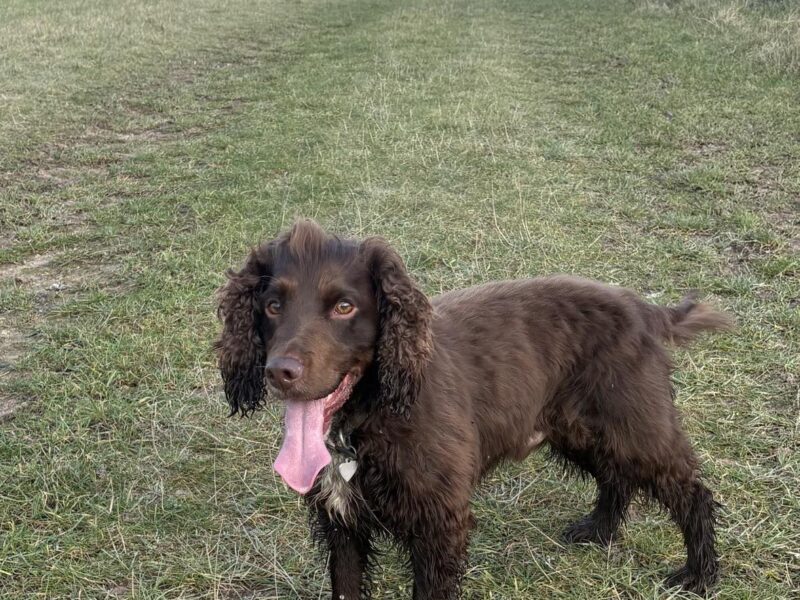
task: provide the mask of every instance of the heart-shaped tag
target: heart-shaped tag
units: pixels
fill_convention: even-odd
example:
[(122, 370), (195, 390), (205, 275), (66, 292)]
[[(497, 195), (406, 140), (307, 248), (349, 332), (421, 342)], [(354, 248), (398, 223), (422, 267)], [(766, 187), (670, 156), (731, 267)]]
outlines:
[(338, 469), (340, 474), (345, 481), (348, 483), (355, 473), (357, 469), (357, 461), (353, 460), (348, 460), (338, 465)]

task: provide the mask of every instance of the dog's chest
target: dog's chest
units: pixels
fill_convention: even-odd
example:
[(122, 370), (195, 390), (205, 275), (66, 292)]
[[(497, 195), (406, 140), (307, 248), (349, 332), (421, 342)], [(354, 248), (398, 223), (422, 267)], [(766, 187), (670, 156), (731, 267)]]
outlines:
[(335, 518), (351, 525), (355, 514), (354, 505), (357, 494), (353, 476), (357, 467), (357, 462), (352, 458), (335, 452), (331, 454), (332, 459), (330, 464), (324, 469), (320, 476), (320, 491), (319, 498), (331, 518)]

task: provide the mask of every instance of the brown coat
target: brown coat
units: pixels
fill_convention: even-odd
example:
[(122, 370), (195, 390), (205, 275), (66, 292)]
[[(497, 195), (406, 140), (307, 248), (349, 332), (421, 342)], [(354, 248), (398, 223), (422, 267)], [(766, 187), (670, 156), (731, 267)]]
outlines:
[[(333, 462), (320, 473), (307, 495), (319, 541), (329, 550), (334, 600), (369, 595), (368, 573), (374, 536), (388, 531), (409, 550), (414, 576), (414, 599), (457, 598), (465, 563), (468, 538), (473, 522), (468, 500), (483, 474), (504, 460), (521, 460), (540, 445), (547, 445), (555, 456), (598, 481), (598, 497), (594, 511), (565, 530), (567, 541), (610, 543), (634, 494), (641, 492), (663, 503), (683, 532), (688, 554), (687, 564), (667, 581), (701, 593), (717, 579), (718, 563), (714, 545), (715, 501), (699, 479), (697, 460), (681, 428), (672, 399), (671, 361), (664, 342), (685, 343), (701, 331), (728, 327), (730, 318), (690, 299), (668, 309), (645, 303), (634, 292), (583, 279), (562, 276), (489, 283), (427, 299), (414, 283), (397, 254), (379, 237), (357, 242), (339, 239), (302, 220), (287, 234), (254, 250), (241, 272), (231, 272), (219, 298), (224, 328), (216, 346), (231, 412), (247, 414), (264, 402), (270, 388), (290, 403), (335, 397), (346, 373), (358, 383), (333, 417), (326, 440)], [(348, 483), (336, 472), (351, 447), (358, 457), (356, 474)], [(351, 312), (339, 315), (342, 297)]]

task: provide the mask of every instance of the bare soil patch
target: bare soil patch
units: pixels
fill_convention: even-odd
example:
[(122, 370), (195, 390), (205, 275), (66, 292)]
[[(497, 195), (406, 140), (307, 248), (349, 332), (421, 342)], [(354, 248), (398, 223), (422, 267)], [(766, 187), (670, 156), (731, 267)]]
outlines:
[(6, 422), (14, 418), (15, 414), (22, 405), (22, 403), (14, 398), (7, 397), (0, 392), (0, 423)]
[(789, 206), (786, 210), (765, 213), (766, 219), (775, 230), (787, 238), (789, 248), (792, 253), (800, 253), (800, 197), (798, 197), (793, 206)]
[(117, 267), (111, 264), (93, 264), (78, 263), (67, 265), (59, 264), (59, 260), (63, 259), (63, 254), (58, 252), (35, 255), (20, 263), (4, 265), (0, 266), (0, 280), (13, 280), (14, 284), (35, 293), (60, 294), (79, 291), (88, 287), (108, 280), (116, 271)]
[[(9, 319), (5, 317), (0, 317), (0, 385), (4, 379), (9, 379), (14, 376), (16, 363), (26, 350), (26, 339), (20, 331), (10, 326)], [(0, 386), (0, 424), (12, 419), (17, 411), (24, 404), (18, 399), (8, 394)]]
[(8, 319), (4, 317), (0, 319), (0, 373), (13, 367), (16, 362), (24, 352), (26, 344), (25, 338), (19, 330), (11, 326)]
[[(74, 295), (91, 286), (97, 285), (104, 288), (116, 288), (118, 283), (113, 277), (117, 267), (110, 264), (85, 264), (63, 265), (58, 263), (64, 256), (59, 251), (34, 255), (19, 263), (0, 265), (0, 281), (33, 293), (33, 310), (28, 312), (24, 323), (20, 315), (9, 313), (0, 316), (0, 383), (20, 376), (19, 361), (32, 349), (31, 334), (36, 324), (42, 322), (52, 310)], [(24, 403), (4, 392), (0, 384), (0, 422), (9, 421)]]
[(698, 141), (686, 147), (686, 152), (693, 157), (704, 158), (714, 157), (725, 153), (728, 149), (728, 145), (722, 142), (706, 141)]

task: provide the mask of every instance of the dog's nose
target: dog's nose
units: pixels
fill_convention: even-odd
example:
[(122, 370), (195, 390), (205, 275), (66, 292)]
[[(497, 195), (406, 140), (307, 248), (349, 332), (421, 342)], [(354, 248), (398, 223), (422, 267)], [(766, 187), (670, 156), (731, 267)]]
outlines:
[(302, 377), (303, 371), (303, 364), (298, 360), (289, 356), (272, 357), (266, 364), (267, 377), (272, 384), (281, 389), (285, 389), (293, 385)]

